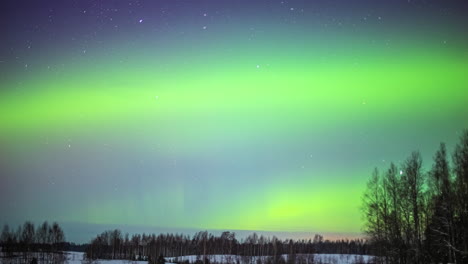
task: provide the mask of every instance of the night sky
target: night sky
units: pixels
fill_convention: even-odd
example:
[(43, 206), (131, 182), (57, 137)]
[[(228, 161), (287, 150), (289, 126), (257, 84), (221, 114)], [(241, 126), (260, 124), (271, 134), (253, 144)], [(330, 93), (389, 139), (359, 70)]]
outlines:
[[(16, 226), (26, 220), (39, 221), (46, 220), (85, 226), (129, 226), (158, 227), (162, 230), (203, 229), (274, 231), (347, 234), (360, 232), (362, 228), (360, 206), (362, 193), (374, 167), (386, 168), (391, 160), (399, 165), (414, 150), (422, 151), (425, 169), (430, 169), (432, 157), (440, 142), (445, 141), (450, 152), (463, 129), (468, 127), (468, 7), (467, 1), (396, 0), (347, 0), (258, 1), (236, 0), (167, 0), (159, 1), (75, 0), (7, 1), (0, 3), (0, 222)], [(78, 240), (78, 235), (65, 229), (68, 240)]]

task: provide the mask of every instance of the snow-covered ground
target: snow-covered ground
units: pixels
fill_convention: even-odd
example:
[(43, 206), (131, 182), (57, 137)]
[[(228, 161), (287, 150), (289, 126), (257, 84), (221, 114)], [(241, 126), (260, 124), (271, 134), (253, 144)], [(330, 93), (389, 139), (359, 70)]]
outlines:
[[(366, 263), (373, 263), (373, 256), (362, 255), (340, 254), (314, 254), (314, 263), (329, 264), (343, 264)], [(211, 263), (244, 263), (250, 260), (250, 263), (257, 263), (257, 259), (265, 260), (268, 257), (249, 257), (233, 255), (208, 255), (207, 257)], [(184, 261), (188, 260), (190, 263), (194, 263), (197, 259), (203, 259), (203, 256), (189, 255), (191, 256), (171, 257), (165, 259), (169, 262), (173, 262)], [(303, 257), (307, 261), (307, 254), (299, 254), (295, 257)], [(287, 260), (288, 255), (283, 255), (283, 259)]]
[[(321, 264), (353, 264), (357, 263), (361, 264), (374, 262), (372, 256), (362, 255), (340, 254), (314, 254), (314, 263)], [(244, 263), (247, 261), (251, 260), (251, 263), (257, 263), (257, 259), (265, 260), (268, 257), (249, 257), (233, 255), (207, 255), (207, 257), (210, 261), (210, 263)], [(112, 260), (98, 260), (93, 264), (147, 264), (147, 261)], [(203, 259), (203, 256), (189, 255), (191, 256), (171, 257), (166, 258), (167, 263), (174, 263), (180, 261), (184, 261), (188, 260), (190, 263), (194, 263), (197, 259)], [(83, 264), (83, 253), (79, 252), (67, 252), (67, 259), (69, 264)], [(298, 254), (297, 257), (303, 257), (307, 260), (307, 255), (302, 254)], [(287, 260), (288, 255), (283, 255), (283, 259)]]
[[(314, 263), (319, 264), (353, 264), (357, 263), (361, 264), (370, 263), (374, 263), (372, 256), (360, 255), (336, 254), (314, 254)], [(147, 261), (114, 260), (102, 260), (90, 261), (84, 260), (84, 252), (65, 252), (66, 263), (71, 264), (147, 264)], [(261, 259), (263, 264), (267, 257), (251, 257), (232, 255), (207, 255), (206, 257), (209, 259), (210, 263), (229, 264), (240, 263), (257, 263), (257, 259)], [(204, 256), (188, 255), (190, 256), (170, 257), (165, 258), (168, 264), (172, 264), (176, 262), (186, 261), (187, 260), (191, 263), (195, 263), (198, 259), (202, 260)], [(7, 259), (0, 259), (0, 263), (4, 264), (15, 263), (19, 263), (13, 259), (5, 260)], [(308, 255), (304, 254), (298, 254), (297, 258), (303, 257), (306, 263), (308, 263)], [(287, 255), (281, 256), (287, 261)]]
[(363, 255), (341, 254), (314, 254), (314, 263), (323, 263), (323, 264), (327, 263), (334, 264), (353, 264), (360, 263), (358, 264), (371, 263), (375, 263), (374, 258), (373, 256)]
[(146, 261), (140, 261), (120, 260), (98, 260), (91, 262), (83, 261), (84, 259), (84, 253), (82, 252), (65, 252), (68, 264), (119, 264), (148, 264), (148, 262)]
[(84, 259), (84, 253), (82, 252), (64, 252), (66, 256), (68, 263), (73, 264), (81, 264), (83, 259)]
[[(64, 254), (65, 260), (64, 264), (121, 264), (148, 264), (148, 261), (139, 261), (119, 260), (104, 260), (90, 261), (84, 260), (84, 252), (63, 252)], [(17, 257), (11, 258), (4, 258), (0, 251), (0, 264), (14, 264), (29, 263), (31, 260), (24, 260), (21, 256), (21, 254), (18, 254)], [(39, 255), (33, 257), (38, 258), (38, 262), (41, 263)], [(41, 253), (36, 253), (39, 254)]]

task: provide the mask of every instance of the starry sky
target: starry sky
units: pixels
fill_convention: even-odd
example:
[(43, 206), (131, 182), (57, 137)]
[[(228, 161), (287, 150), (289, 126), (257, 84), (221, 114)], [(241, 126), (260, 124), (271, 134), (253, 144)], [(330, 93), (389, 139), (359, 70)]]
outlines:
[(404, 0), (289, 0), (199, 0), (68, 0), (20, 1), (2, 0), (0, 14), (0, 223), (19, 224), (26, 220), (55, 220), (73, 228), (65, 229), (68, 240), (88, 240), (76, 234), (112, 226), (133, 226), (174, 230), (246, 230), (301, 233), (359, 234), (362, 229), (360, 202), (366, 182), (375, 166), (385, 168), (391, 160), (399, 164), (415, 149), (422, 152), (426, 169), (430, 168), (432, 156), (441, 140), (452, 150), (463, 128), (468, 128), (468, 5), (466, 1)]

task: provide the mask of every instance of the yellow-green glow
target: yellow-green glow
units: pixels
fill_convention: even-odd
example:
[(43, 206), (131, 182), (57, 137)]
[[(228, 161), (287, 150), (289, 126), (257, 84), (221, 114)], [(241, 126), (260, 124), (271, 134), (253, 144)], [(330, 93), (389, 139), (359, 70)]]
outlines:
[[(103, 225), (118, 224), (175, 228), (323, 232), (360, 232), (362, 224), (359, 207), (366, 180), (374, 167), (386, 167), (391, 160), (398, 164), (413, 150), (420, 149), (427, 162), (437, 146), (434, 142), (445, 141), (450, 149), (461, 129), (468, 127), (468, 58), (467, 41), (449, 21), (423, 27), (416, 23), (402, 27), (399, 16), (384, 10), (349, 14), (330, 14), (332, 21), (313, 2), (285, 8), (272, 2), (268, 14), (253, 3), (254, 14), (225, 7), (229, 1), (217, 1), (218, 7), (208, 11), (197, 9), (176, 19), (135, 13), (123, 15), (127, 21), (98, 18), (105, 24), (79, 19), (67, 27), (71, 35), (48, 28), (49, 24), (38, 28), (50, 30), (62, 45), (52, 46), (52, 40), (33, 35), (20, 29), (22, 44), (8, 49), (8, 59), (0, 58), (0, 68), (6, 71), (0, 80), (0, 166), (5, 172), (0, 179), (0, 211), (9, 213), (5, 221), (41, 220), (45, 219)], [(433, 13), (424, 13), (425, 21), (433, 21)], [(168, 8), (168, 16), (180, 7)], [(86, 33), (74, 32), (74, 25)], [(373, 16), (363, 21), (363, 13)], [(16, 41), (11, 35), (7, 46)]]

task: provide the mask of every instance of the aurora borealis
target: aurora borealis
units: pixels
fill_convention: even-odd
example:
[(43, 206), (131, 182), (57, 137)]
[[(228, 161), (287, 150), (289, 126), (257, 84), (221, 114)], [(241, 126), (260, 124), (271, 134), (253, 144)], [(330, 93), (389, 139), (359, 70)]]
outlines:
[(6, 1), (1, 9), (0, 82), (0, 223), (20, 223), (25, 220), (108, 225), (125, 225), (170, 228), (305, 232), (360, 233), (362, 225), (360, 202), (366, 181), (375, 166), (386, 167), (391, 160), (399, 165), (414, 149), (422, 152), (425, 164), (429, 164), (440, 141), (446, 142), (450, 152), (462, 129), (468, 128), (468, 65), (467, 4), (462, 1), (380, 1), (308, 0), (276, 1), (210, 0), (200, 1), (164, 0), (160, 1), (49, 0), (43, 1)]

